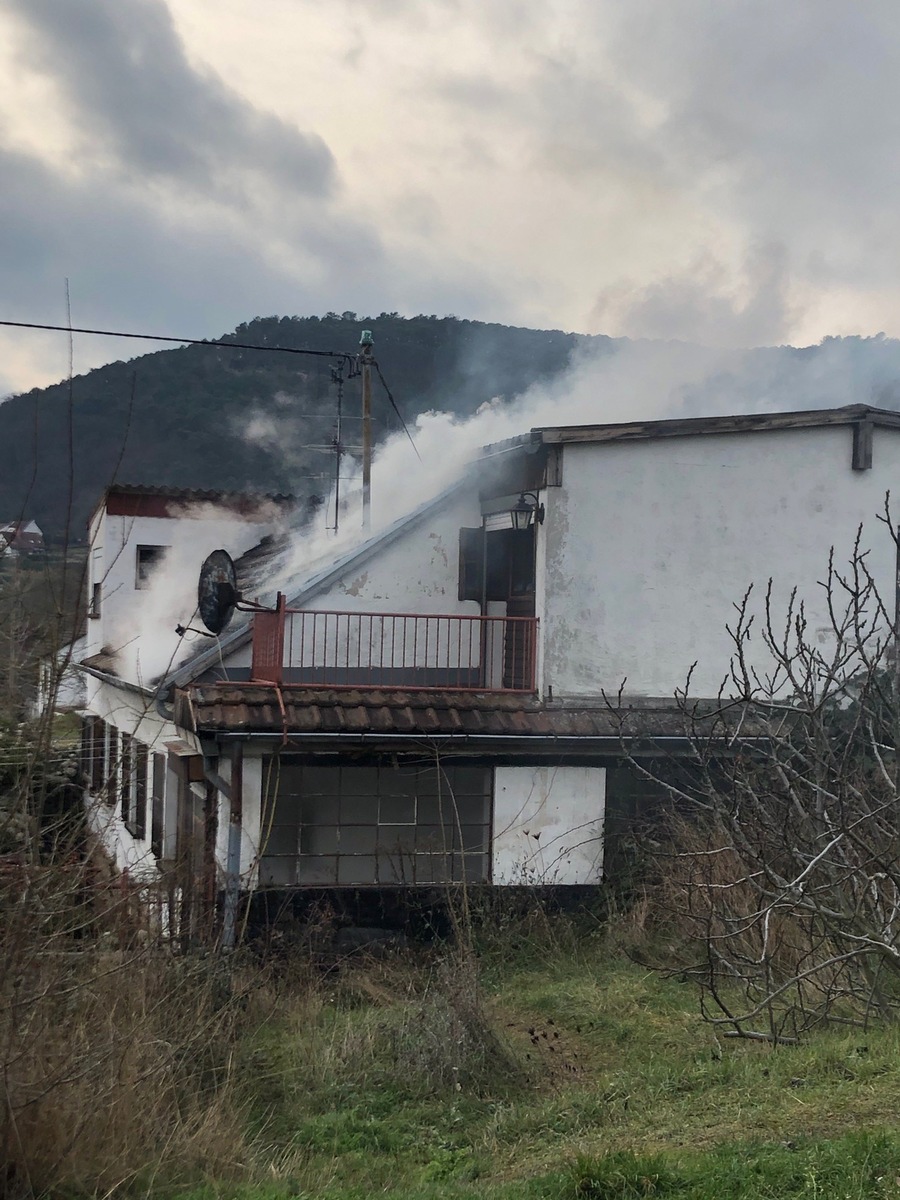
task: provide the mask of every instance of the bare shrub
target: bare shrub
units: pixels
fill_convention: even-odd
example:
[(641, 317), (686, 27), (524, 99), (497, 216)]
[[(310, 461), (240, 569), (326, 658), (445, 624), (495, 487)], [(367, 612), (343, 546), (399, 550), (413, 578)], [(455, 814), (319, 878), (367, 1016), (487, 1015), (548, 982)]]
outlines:
[(730, 679), (717, 704), (679, 696), (688, 754), (661, 771), (632, 758), (634, 769), (666, 790), (672, 805), (667, 844), (654, 846), (657, 869), (651, 892), (657, 912), (643, 916), (661, 934), (678, 967), (701, 983), (705, 1015), (732, 1035), (787, 1040), (825, 1020), (865, 1024), (874, 1016), (893, 1020), (900, 1011), (900, 617), (880, 596), (858, 536), (851, 562), (841, 571), (831, 562), (823, 582), (832, 623), (828, 638), (810, 635), (803, 606), (793, 596), (786, 614), (775, 615), (769, 585), (760, 637), (770, 660), (765, 668), (750, 656), (750, 593), (737, 608)]

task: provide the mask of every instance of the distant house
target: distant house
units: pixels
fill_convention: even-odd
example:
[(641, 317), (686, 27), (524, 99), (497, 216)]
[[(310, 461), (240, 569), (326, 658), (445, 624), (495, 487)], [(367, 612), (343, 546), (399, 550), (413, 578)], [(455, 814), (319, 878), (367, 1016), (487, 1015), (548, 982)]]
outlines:
[(45, 547), (43, 534), (34, 520), (9, 522), (0, 527), (0, 557), (7, 555), (15, 556), (19, 555), (23, 556), (39, 554), (44, 551)]
[(603, 880), (607, 811), (627, 807), (643, 794), (624, 754), (653, 756), (687, 749), (684, 723), (672, 699), (693, 667), (693, 694), (713, 700), (728, 673), (734, 608), (751, 584), (772, 583), (775, 604), (798, 589), (810, 630), (828, 629), (827, 599), (819, 583), (831, 547), (849, 554), (860, 525), (872, 575), (893, 589), (894, 544), (875, 534), (878, 513), (900, 467), (900, 415), (864, 406), (836, 410), (535, 429), (486, 451), (452, 487), (347, 553), (305, 571), (282, 566), (263, 595), (267, 611), (240, 614), (220, 638), (179, 639), (139, 591), (154, 580), (185, 580), (184, 624), (194, 623), (197, 566), (211, 549), (223, 547), (235, 558), (242, 591), (255, 596), (269, 566), (279, 514), (259, 498), (221, 497), (207, 507), (153, 489), (111, 489), (92, 519), (90, 582), (93, 605), (82, 669), (87, 677), (84, 748), (91, 819), (119, 864), (152, 878), (178, 863), (208, 903), (223, 897), (226, 937), (240, 894), (275, 908), (316, 889), (360, 891), (461, 884), (592, 886)]

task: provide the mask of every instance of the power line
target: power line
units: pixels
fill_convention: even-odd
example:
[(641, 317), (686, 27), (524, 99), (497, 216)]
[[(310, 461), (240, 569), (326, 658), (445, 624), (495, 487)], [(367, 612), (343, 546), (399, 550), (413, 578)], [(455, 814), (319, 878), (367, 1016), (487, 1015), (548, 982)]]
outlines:
[(187, 337), (117, 331), (6, 320), (0, 320), (0, 326), (91, 335), (219, 347), (312, 356), (342, 360), (350, 364), (352, 371), (356, 361), (356, 356), (346, 352), (307, 349), (279, 346), (269, 346), (221, 340), (199, 339)]
[(372, 361), (379, 379), (410, 443), (420, 464), (422, 460), (414, 441), (405, 421), (387, 384), (377, 360)]
[[(113, 337), (150, 341), (208, 346), (266, 352), (294, 354), (338, 360), (349, 365), (351, 379), (357, 372), (357, 356), (341, 351), (318, 350), (278, 346), (269, 346), (216, 339), (199, 339), (187, 337), (94, 329), (90, 328), (5, 320), (0, 320), (0, 327), (28, 329)], [(421, 457), (411, 434), (377, 361), (372, 361), (383, 388), (419, 461)]]

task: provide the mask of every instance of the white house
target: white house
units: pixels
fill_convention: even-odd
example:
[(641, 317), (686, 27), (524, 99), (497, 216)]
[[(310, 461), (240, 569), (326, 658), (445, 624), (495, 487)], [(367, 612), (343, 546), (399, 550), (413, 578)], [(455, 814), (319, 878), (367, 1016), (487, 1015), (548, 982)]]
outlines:
[(40, 528), (33, 519), (12, 521), (0, 526), (0, 557), (8, 556), (15, 557), (22, 555), (33, 555), (42, 553), (45, 548), (43, 534)]
[(637, 753), (683, 744), (683, 725), (672, 700), (693, 666), (693, 694), (715, 698), (727, 674), (735, 607), (752, 583), (784, 606), (796, 587), (813, 632), (831, 627), (822, 580), (830, 549), (846, 562), (861, 525), (870, 569), (893, 592), (894, 546), (876, 519), (900, 470), (900, 415), (863, 406), (834, 410), (540, 429), (489, 449), (452, 488), (307, 578), (280, 575), (273, 561), (267, 612), (242, 613), (218, 639), (197, 638), (183, 661), (148, 644), (157, 628), (131, 626), (144, 565), (159, 570), (158, 548), (190, 545), (191, 587), (204, 553), (221, 546), (236, 557), (239, 587), (250, 569), (265, 575), (270, 544), (260, 546), (261, 511), (238, 505), (191, 518), (166, 493), (165, 516), (150, 514), (126, 488), (109, 493), (92, 523), (93, 642), (84, 663), (91, 681), (84, 726), (91, 812), (120, 864), (155, 872), (160, 864), (185, 861), (207, 897), (225, 894), (226, 934), (240, 893), (253, 892), (256, 907), (313, 888), (385, 889), (451, 883), (594, 885), (602, 878), (605, 807), (625, 803), (635, 788), (607, 696), (621, 694)]

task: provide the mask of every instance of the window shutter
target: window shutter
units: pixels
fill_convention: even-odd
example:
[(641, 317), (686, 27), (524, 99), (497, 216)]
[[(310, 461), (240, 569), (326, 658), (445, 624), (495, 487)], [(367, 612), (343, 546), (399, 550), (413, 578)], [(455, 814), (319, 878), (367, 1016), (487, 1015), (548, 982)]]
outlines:
[(132, 737), (128, 733), (121, 732), (121, 741), (120, 805), (121, 815), (126, 825), (131, 824), (131, 807), (133, 776), (133, 760)]
[(153, 762), (151, 832), (151, 850), (157, 859), (163, 858), (164, 821), (164, 805), (166, 762), (165, 756), (160, 753), (153, 753)]
[(106, 723), (100, 718), (93, 718), (92, 751), (90, 769), (89, 784), (91, 793), (98, 794), (102, 792), (106, 775)]
[(81, 771), (88, 787), (92, 789), (93, 771), (93, 761), (95, 749), (94, 744), (96, 718), (92, 716), (83, 716), (81, 726)]
[(135, 801), (134, 830), (135, 836), (142, 839), (146, 837), (147, 821), (147, 781), (149, 756), (147, 747), (141, 743), (136, 743), (135, 748)]
[(108, 750), (106, 758), (106, 778), (105, 785), (106, 795), (105, 800), (111, 806), (115, 804), (117, 793), (117, 785), (121, 765), (119, 759), (119, 730), (110, 724), (108, 728)]

